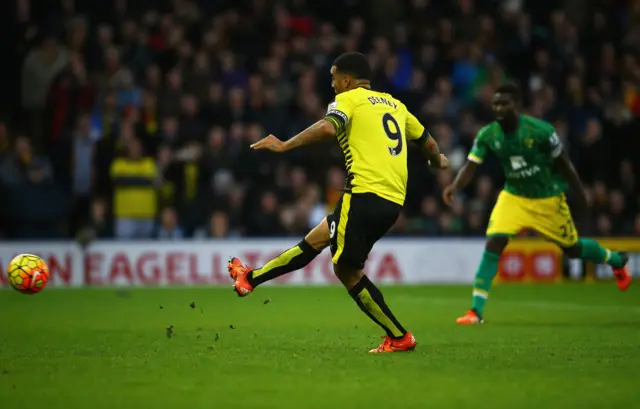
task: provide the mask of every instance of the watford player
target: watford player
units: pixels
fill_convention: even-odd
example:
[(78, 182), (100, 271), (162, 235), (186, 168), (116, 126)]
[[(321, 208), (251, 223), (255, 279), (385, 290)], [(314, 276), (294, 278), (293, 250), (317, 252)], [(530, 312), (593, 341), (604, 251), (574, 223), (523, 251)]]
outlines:
[(380, 291), (362, 271), (373, 245), (395, 224), (404, 203), (408, 173), (407, 162), (407, 141), (415, 141), (420, 144), (431, 166), (437, 169), (448, 168), (448, 159), (440, 153), (438, 145), (425, 128), (407, 109), (403, 103), (387, 94), (371, 90), (372, 71), (366, 57), (359, 53), (345, 53), (337, 58), (331, 68), (332, 86), (336, 93), (335, 101), (330, 104), (325, 117), (286, 142), (270, 135), (252, 145), (252, 149), (267, 150), (280, 153), (321, 141), (336, 138), (344, 154), (347, 174), (344, 192), (333, 213), (329, 215), (300, 242), (260, 268), (251, 269), (243, 265), (238, 258), (231, 258), (228, 267), (231, 277), (235, 280), (234, 289), (240, 296), (247, 296), (260, 284), (284, 274), (303, 268), (325, 248), (330, 247), (335, 273), (361, 310), (385, 331), (384, 343), (369, 352), (377, 353), (412, 350), (417, 342), (390, 310)]

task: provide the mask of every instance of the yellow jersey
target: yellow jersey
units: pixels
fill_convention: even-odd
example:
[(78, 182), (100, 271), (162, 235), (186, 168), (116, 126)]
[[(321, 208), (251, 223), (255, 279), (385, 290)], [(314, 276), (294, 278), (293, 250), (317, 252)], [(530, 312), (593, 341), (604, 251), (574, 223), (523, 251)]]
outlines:
[(114, 201), (113, 205), (114, 217), (119, 218), (150, 219), (155, 217), (157, 210), (157, 196), (156, 181), (158, 173), (155, 162), (152, 158), (147, 157), (139, 160), (130, 160), (126, 158), (118, 158), (113, 161), (110, 171), (111, 177), (114, 184)]
[(345, 189), (352, 193), (373, 193), (387, 200), (403, 205), (405, 200), (408, 175), (406, 141), (420, 138), (425, 130), (424, 126), (409, 112), (404, 104), (390, 95), (363, 88), (356, 88), (337, 95), (334, 102), (329, 105), (325, 118), (335, 126), (337, 139), (344, 154), (347, 174)]

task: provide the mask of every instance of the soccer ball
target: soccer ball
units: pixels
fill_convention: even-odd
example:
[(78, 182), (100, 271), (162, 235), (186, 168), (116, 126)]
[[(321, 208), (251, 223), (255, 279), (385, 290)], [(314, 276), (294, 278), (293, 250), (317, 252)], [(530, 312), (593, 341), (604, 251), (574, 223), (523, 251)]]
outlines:
[(34, 294), (40, 292), (47, 284), (49, 277), (49, 270), (44, 260), (37, 255), (29, 254), (20, 254), (12, 259), (9, 264), (7, 270), (9, 283), (18, 291), (24, 294)]

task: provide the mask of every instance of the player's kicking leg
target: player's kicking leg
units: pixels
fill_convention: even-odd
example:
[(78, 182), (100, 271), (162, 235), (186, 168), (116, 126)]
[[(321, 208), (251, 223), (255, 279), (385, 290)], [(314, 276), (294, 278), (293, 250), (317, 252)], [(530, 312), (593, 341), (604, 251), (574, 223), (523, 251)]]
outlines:
[(343, 196), (338, 203), (334, 212), (309, 233), (301, 243), (278, 256), (259, 269), (251, 269), (243, 265), (239, 259), (234, 257), (229, 262), (228, 269), (234, 281), (234, 289), (241, 297), (250, 294), (256, 286), (284, 274), (303, 268), (325, 248), (330, 244), (334, 263), (334, 272), (344, 285), (360, 309), (386, 332), (385, 340), (380, 346), (370, 351), (374, 353), (408, 351), (413, 349), (416, 344), (415, 338), (398, 321), (388, 307), (381, 292), (368, 278), (362, 270), (373, 244), (391, 228), (398, 216), (400, 207), (377, 197), (359, 196), (351, 202), (352, 194), (346, 194), (346, 204)]
[(239, 296), (245, 296), (250, 294), (256, 286), (285, 274), (304, 268), (308, 264), (325, 248), (329, 245), (329, 238), (330, 234), (326, 217), (320, 224), (310, 231), (304, 239), (297, 245), (285, 251), (260, 268), (252, 269), (242, 264), (241, 260), (234, 256), (229, 260), (227, 268), (234, 282), (233, 288)]

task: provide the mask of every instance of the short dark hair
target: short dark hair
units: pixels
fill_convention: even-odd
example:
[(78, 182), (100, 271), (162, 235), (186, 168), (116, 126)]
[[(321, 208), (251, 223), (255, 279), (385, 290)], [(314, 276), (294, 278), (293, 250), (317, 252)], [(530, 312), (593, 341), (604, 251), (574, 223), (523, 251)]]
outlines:
[(372, 76), (372, 71), (367, 58), (364, 54), (355, 52), (348, 52), (341, 55), (335, 60), (333, 64), (338, 72), (352, 76), (356, 79), (371, 80)]
[(506, 94), (510, 95), (515, 102), (519, 102), (520, 100), (520, 90), (517, 84), (516, 84), (512, 82), (511, 82), (503, 84), (496, 89), (495, 93), (499, 93)]

